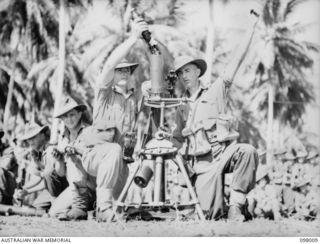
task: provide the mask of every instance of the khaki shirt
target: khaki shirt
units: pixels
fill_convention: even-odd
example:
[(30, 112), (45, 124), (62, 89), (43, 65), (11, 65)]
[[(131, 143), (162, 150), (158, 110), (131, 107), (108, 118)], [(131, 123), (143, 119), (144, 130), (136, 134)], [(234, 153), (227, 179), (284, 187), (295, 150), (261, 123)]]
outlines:
[[(238, 137), (238, 133), (232, 130), (226, 125), (226, 130), (222, 125), (220, 128), (220, 122), (227, 118), (226, 113), (227, 90), (230, 86), (231, 83), (228, 81), (219, 77), (215, 82), (208, 87), (200, 87), (196, 94), (192, 98), (188, 92), (184, 95), (188, 97), (193, 101), (187, 105), (181, 108), (183, 114), (186, 119), (186, 127), (189, 131), (196, 132), (200, 128), (204, 128), (206, 131), (208, 139), (211, 145), (213, 154), (219, 154), (223, 150), (223, 146), (219, 143), (224, 141), (233, 140)], [(224, 120), (229, 124), (229, 119)]]
[(218, 78), (210, 87), (206, 88), (201, 86), (196, 95), (190, 105), (190, 110), (188, 116), (187, 122), (187, 126), (198, 123), (201, 121), (212, 120), (216, 119), (219, 115), (226, 112), (226, 93), (228, 85), (227, 81), (225, 81), (221, 78)]
[[(79, 187), (83, 187), (87, 186), (91, 187), (94, 183), (95, 180), (89, 175), (79, 168), (79, 167), (83, 167), (82, 160), (82, 155), (70, 155), (72, 156), (65, 155), (66, 169), (67, 179), (69, 183), (76, 183)], [(70, 139), (70, 134), (69, 129), (65, 128), (58, 146), (59, 150), (62, 151), (68, 146), (70, 146), (76, 148), (84, 148), (83, 135), (84, 129), (88, 127), (88, 125), (82, 122), (77, 133), (77, 137), (73, 140)]]
[(94, 118), (94, 122), (103, 120), (107, 123), (111, 120), (116, 121), (117, 127), (121, 135), (134, 129), (137, 112), (137, 106), (136, 93), (132, 90), (126, 95), (118, 91), (116, 87), (108, 86), (100, 88), (97, 95), (93, 118)]

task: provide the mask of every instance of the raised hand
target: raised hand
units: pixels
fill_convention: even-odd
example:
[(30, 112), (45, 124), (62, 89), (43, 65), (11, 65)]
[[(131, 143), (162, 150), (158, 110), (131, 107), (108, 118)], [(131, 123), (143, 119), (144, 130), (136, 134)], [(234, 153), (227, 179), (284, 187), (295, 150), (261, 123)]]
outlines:
[(148, 24), (140, 17), (136, 17), (131, 23), (131, 31), (132, 35), (138, 37), (136, 38), (141, 38), (143, 32), (148, 30)]

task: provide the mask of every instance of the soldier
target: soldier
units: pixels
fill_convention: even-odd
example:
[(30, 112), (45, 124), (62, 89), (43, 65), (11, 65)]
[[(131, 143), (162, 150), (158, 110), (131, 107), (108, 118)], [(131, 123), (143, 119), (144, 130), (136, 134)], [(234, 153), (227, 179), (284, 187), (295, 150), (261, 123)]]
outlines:
[(310, 195), (311, 186), (310, 182), (308, 180), (304, 180), (299, 183), (295, 188), (295, 212), (294, 217), (301, 220), (305, 220), (310, 219), (311, 215), (311, 212), (315, 210), (314, 205), (314, 203), (317, 207), (319, 206), (319, 202), (315, 203), (315, 198), (316, 200), (319, 198), (312, 193)]
[(260, 165), (256, 177), (256, 187), (249, 193), (247, 197), (250, 211), (253, 216), (268, 218), (276, 220), (280, 220), (280, 202), (277, 196), (276, 188), (270, 184), (269, 170), (266, 166)]
[(291, 216), (294, 210), (294, 192), (292, 188), (292, 166), (293, 166), (296, 159), (296, 158), (290, 151), (285, 154), (285, 155), (283, 159), (284, 161), (285, 167), (285, 171), (283, 175), (283, 178), (282, 183), (283, 181), (282, 190), (282, 204), (281, 209), (282, 213), (286, 216)]
[(29, 166), (32, 176), (30, 180), (24, 185), (22, 189), (18, 189), (15, 194), (16, 199), (22, 199), (27, 195), (36, 192), (40, 193), (36, 200), (34, 201), (33, 206), (37, 208), (41, 208), (50, 209), (51, 203), (68, 185), (67, 179), (64, 175), (64, 168), (56, 161), (59, 159), (58, 155), (53, 152), (53, 148), (48, 145), (50, 134), (50, 130), (47, 125), (41, 126), (35, 122), (31, 122), (26, 125), (24, 134), (21, 140), (27, 142), (31, 151), (31, 161), (32, 165)]
[(83, 143), (82, 135), (83, 131), (88, 125), (84, 121), (84, 111), (88, 108), (84, 105), (78, 103), (70, 97), (66, 97), (63, 101), (58, 111), (56, 112), (55, 117), (61, 119), (64, 124), (64, 130), (62, 134), (62, 137), (57, 146), (56, 152), (59, 156), (57, 158), (57, 162), (63, 170), (61, 175), (66, 176), (69, 184), (69, 186), (55, 199), (49, 212), (50, 216), (57, 217), (61, 220), (78, 220), (87, 219), (88, 216), (87, 211), (90, 205), (94, 201), (95, 179), (86, 172), (83, 167), (81, 157), (82, 155), (77, 152), (75, 148), (79, 148), (79, 144)]
[[(97, 211), (97, 220), (103, 222), (110, 221), (113, 215), (113, 201), (117, 199), (120, 193), (128, 175), (128, 167), (123, 162), (123, 152), (130, 152), (134, 151), (126, 148), (122, 149), (117, 143), (124, 144), (126, 135), (130, 137), (134, 129), (137, 112), (137, 96), (133, 89), (130, 89), (130, 83), (132, 74), (139, 65), (136, 63), (131, 63), (124, 59), (137, 41), (141, 39), (142, 32), (148, 29), (147, 24), (139, 18), (132, 23), (132, 31), (131, 36), (114, 50), (104, 65), (101, 73), (98, 79), (95, 91), (95, 98), (93, 122), (93, 126), (85, 130), (84, 137), (84, 141), (85, 147), (83, 155), (83, 161), (85, 170), (91, 175), (96, 177)], [(125, 147), (134, 147), (131, 145), (125, 145)], [(124, 155), (130, 158), (131, 155)]]
[[(258, 163), (258, 155), (255, 148), (247, 144), (237, 144), (235, 141), (239, 134), (230, 128), (231, 117), (226, 114), (226, 95), (227, 89), (231, 84), (233, 78), (245, 56), (253, 37), (253, 32), (246, 36), (245, 45), (238, 49), (239, 53), (233, 55), (234, 59), (229, 65), (226, 70), (223, 77), (218, 78), (215, 82), (208, 87), (203, 86), (199, 79), (205, 72), (207, 65), (204, 60), (181, 56), (175, 60), (175, 70), (180, 80), (185, 84), (187, 91), (185, 95), (192, 101), (186, 111), (187, 115), (186, 128), (182, 131), (187, 140), (181, 151), (183, 155), (186, 152), (193, 157), (194, 163), (193, 167), (196, 172), (195, 189), (199, 199), (201, 207), (210, 219), (219, 219), (225, 215), (223, 208), (224, 202), (224, 174), (233, 172), (233, 179), (230, 188), (230, 207), (228, 213), (228, 219), (241, 221), (245, 219), (242, 214), (247, 194), (255, 185), (255, 174)], [(254, 30), (257, 23), (256, 21), (253, 26)]]
[(83, 133), (83, 148), (79, 144), (76, 150), (83, 155), (82, 159), (84, 168), (87, 173), (96, 178), (96, 194), (97, 198), (96, 205), (96, 220), (99, 222), (106, 222), (111, 221), (114, 214), (113, 209), (113, 201), (117, 199), (124, 185), (128, 175), (128, 169), (127, 165), (123, 163), (121, 146), (115, 142), (120, 133), (117, 129), (117, 122), (110, 119), (108, 119), (108, 125), (103, 121), (94, 125), (86, 128)]
[(134, 129), (137, 111), (137, 97), (136, 93), (132, 87), (132, 75), (138, 66), (138, 63), (132, 63), (125, 59), (129, 52), (140, 39), (141, 41), (141, 33), (149, 28), (147, 24), (139, 19), (132, 23), (132, 32), (129, 38), (115, 49), (107, 60), (98, 79), (95, 91), (94, 118), (94, 123), (98, 121), (100, 124), (103, 120), (108, 125), (108, 119), (110, 119), (117, 122), (116, 127), (120, 133), (119, 136), (122, 137), (128, 132), (132, 132)]

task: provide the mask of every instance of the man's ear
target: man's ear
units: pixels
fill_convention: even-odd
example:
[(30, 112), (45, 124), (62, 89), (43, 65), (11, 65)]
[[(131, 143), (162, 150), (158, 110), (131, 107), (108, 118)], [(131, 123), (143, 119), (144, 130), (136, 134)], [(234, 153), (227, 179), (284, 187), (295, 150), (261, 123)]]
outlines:
[(200, 68), (196, 67), (196, 72), (198, 77), (199, 77), (201, 72)]

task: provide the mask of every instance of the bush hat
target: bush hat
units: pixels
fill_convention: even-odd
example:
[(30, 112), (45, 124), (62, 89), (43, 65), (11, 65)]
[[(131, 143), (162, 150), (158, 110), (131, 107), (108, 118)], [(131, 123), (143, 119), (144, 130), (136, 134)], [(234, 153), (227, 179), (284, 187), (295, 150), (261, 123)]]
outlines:
[(54, 117), (57, 118), (58, 118), (69, 112), (74, 109), (77, 109), (81, 111), (85, 111), (87, 108), (87, 106), (86, 105), (77, 103), (74, 99), (68, 96), (62, 101), (59, 107), (57, 112), (55, 113)]
[(131, 72), (131, 75), (134, 71), (139, 65), (138, 63), (130, 63), (127, 59), (123, 59), (115, 68), (116, 69), (125, 68), (129, 67)]
[(30, 139), (34, 137), (40, 133), (41, 132), (45, 130), (49, 130), (50, 129), (48, 125), (41, 126), (35, 122), (31, 122), (27, 124), (25, 128), (24, 134), (21, 139), (23, 141)]
[(174, 64), (174, 69), (176, 73), (184, 66), (188, 64), (193, 64), (197, 66), (200, 70), (199, 78), (200, 77), (205, 73), (205, 72), (207, 68), (207, 63), (202, 59), (195, 59), (189, 56), (180, 56), (176, 58)]

